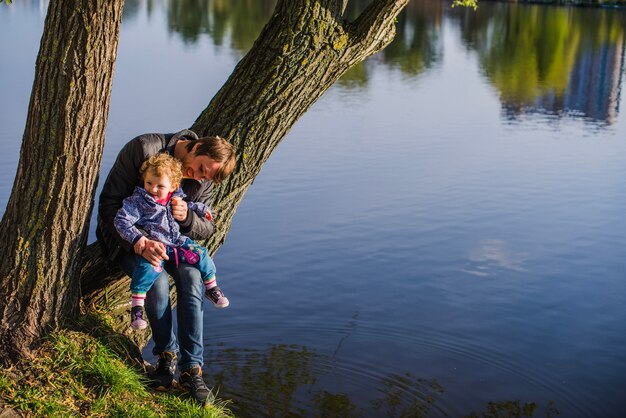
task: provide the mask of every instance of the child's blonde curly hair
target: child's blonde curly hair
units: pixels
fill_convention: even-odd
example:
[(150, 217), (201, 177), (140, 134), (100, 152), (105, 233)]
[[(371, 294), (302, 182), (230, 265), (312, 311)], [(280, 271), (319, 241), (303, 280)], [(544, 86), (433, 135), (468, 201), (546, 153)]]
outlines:
[(173, 186), (175, 187), (179, 186), (183, 176), (182, 171), (182, 166), (181, 162), (170, 155), (166, 153), (160, 153), (150, 157), (145, 161), (143, 163), (140, 169), (142, 179), (145, 179), (146, 172), (149, 172), (158, 177), (168, 177)]

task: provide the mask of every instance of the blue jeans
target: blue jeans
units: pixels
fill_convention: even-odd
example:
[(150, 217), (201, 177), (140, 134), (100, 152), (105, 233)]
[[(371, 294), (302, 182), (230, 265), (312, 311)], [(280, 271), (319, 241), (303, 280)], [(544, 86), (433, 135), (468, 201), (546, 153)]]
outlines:
[[(174, 247), (166, 246), (169, 259), (168, 263), (173, 265), (184, 263), (193, 264), (200, 272), (201, 276), (204, 281), (214, 277), (216, 268), (213, 262), (209, 256), (206, 248), (199, 245), (188, 237), (182, 247)], [(132, 272), (130, 290), (134, 293), (146, 293), (157, 279), (162, 271), (166, 263), (162, 261), (160, 266), (157, 270), (152, 264), (142, 257), (137, 256), (137, 262)], [(188, 260), (185, 256), (186, 253), (191, 253), (191, 257), (197, 257), (197, 262)]]
[[(197, 365), (203, 367), (203, 305), (205, 288), (200, 271), (193, 265), (181, 263), (177, 266), (171, 260), (164, 264), (165, 270), (159, 273), (151, 288), (147, 293), (145, 309), (151, 326), (154, 343), (153, 354), (158, 355), (166, 351), (177, 353), (179, 357), (178, 366), (180, 370), (186, 370)], [(169, 274), (174, 279), (177, 293), (177, 303), (178, 341), (174, 332), (170, 294)], [(120, 261), (120, 266), (127, 275), (131, 275), (137, 264), (137, 256), (131, 253), (123, 256)]]

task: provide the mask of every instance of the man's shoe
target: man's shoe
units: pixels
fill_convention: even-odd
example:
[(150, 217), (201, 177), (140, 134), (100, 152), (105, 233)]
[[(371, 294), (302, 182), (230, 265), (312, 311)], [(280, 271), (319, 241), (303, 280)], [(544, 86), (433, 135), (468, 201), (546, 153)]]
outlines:
[(190, 391), (191, 396), (199, 403), (203, 405), (215, 402), (215, 397), (211, 390), (206, 385), (202, 377), (202, 371), (200, 366), (195, 366), (190, 369), (181, 372), (180, 377), (180, 382), (181, 386)]
[(176, 366), (176, 353), (165, 351), (159, 355), (156, 368), (152, 377), (153, 381), (153, 385), (156, 390), (166, 390), (171, 387)]
[(215, 307), (222, 308), (226, 308), (229, 304), (229, 300), (224, 294), (218, 286), (216, 286), (205, 290), (205, 297), (213, 303)]
[(133, 306), (131, 309), (131, 327), (134, 329), (142, 330), (147, 327), (147, 323), (145, 319), (145, 312), (143, 306)]

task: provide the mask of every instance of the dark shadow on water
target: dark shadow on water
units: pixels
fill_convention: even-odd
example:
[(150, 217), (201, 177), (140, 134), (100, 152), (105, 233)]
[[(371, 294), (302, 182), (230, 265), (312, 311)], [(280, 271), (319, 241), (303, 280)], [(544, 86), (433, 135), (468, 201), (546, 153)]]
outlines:
[(495, 402), (489, 402), (486, 407), (485, 411), (479, 412), (472, 412), (467, 418), (522, 418), (541, 417), (552, 418), (560, 415), (559, 411), (555, 408), (553, 403), (549, 402), (546, 406), (542, 407), (534, 402), (524, 402), (517, 400), (513, 401)]
[[(278, 344), (259, 350), (235, 348), (212, 347), (207, 360), (207, 380), (216, 387), (221, 398), (231, 400), (230, 407), (238, 417), (297, 417), (301, 416), (324, 417), (369, 417), (373, 416), (402, 417), (453, 416), (437, 405), (445, 394), (444, 386), (435, 379), (423, 379), (408, 373), (374, 377), (369, 375), (358, 384), (373, 395), (368, 397), (361, 389), (357, 394), (330, 391), (324, 383), (339, 378), (333, 359), (315, 352), (304, 346)], [(528, 401), (511, 400), (486, 404), (484, 411), (468, 413), (467, 417), (553, 417), (559, 412), (552, 403), (544, 406)]]

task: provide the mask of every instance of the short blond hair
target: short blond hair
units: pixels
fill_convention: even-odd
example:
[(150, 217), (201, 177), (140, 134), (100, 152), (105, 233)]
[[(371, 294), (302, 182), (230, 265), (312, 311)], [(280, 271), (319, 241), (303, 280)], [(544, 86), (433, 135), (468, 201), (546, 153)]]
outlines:
[(140, 171), (142, 179), (145, 179), (146, 172), (149, 172), (158, 177), (168, 177), (173, 186), (179, 186), (183, 176), (181, 162), (172, 156), (166, 153), (161, 153), (152, 156), (143, 162)]

